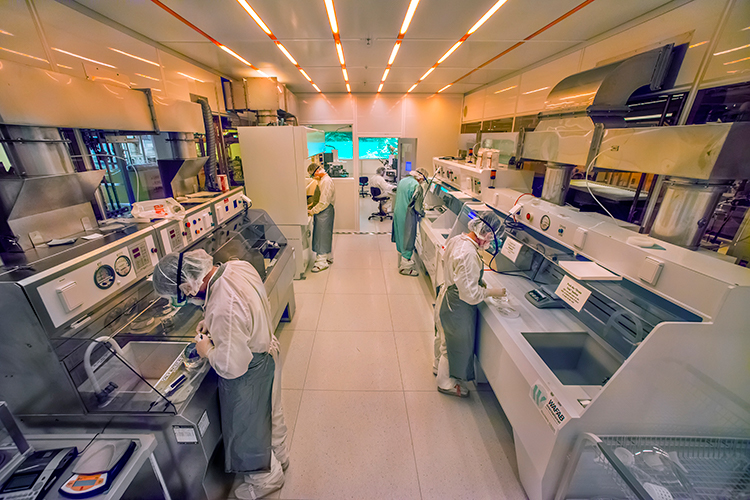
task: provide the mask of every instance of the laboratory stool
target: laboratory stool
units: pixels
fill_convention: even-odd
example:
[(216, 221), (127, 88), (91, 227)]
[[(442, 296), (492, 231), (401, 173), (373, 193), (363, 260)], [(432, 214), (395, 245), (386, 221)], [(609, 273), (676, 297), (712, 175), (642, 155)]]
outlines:
[(369, 180), (367, 176), (360, 176), (359, 179), (360, 192), (359, 193), (360, 197), (365, 197), (369, 196), (365, 189), (368, 184)]
[(379, 218), (381, 222), (385, 219), (392, 219), (392, 215), (384, 211), (384, 205), (389, 199), (389, 195), (381, 195), (381, 190), (376, 187), (370, 187), (371, 195), (373, 200), (379, 202), (378, 208), (378, 212), (372, 213), (372, 215), (368, 217), (368, 220), (371, 220), (375, 218)]

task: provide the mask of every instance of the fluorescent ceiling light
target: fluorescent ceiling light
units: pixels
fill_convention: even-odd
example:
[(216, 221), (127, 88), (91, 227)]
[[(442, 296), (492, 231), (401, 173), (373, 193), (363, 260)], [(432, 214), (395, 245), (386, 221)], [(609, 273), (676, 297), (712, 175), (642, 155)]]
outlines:
[(688, 48), (691, 49), (705, 44), (708, 43), (708, 40), (704, 40), (706, 41), (699, 42), (691, 45), (690, 44)]
[(542, 91), (551, 88), (548, 86), (526, 92), (523, 93), (523, 95), (526, 95)]
[(312, 85), (317, 91), (322, 93), (322, 92), (318, 86), (316, 84), (312, 83)]
[(420, 0), (411, 0), (410, 4), (403, 22), (400, 32), (401, 35), (405, 34), (413, 17), (415, 11)]
[(249, 62), (227, 47), (223, 45), (219, 45), (220, 48), (224, 51), (242, 62), (246, 65), (254, 68), (254, 66)]
[(409, 90), (406, 92), (409, 93), (413, 90), (415, 89), (418, 84), (419, 83), (415, 83), (415, 84), (411, 86)]
[(200, 82), (201, 83), (205, 83), (204, 81), (194, 77), (181, 72), (176, 72), (179, 74), (189, 79)]
[(430, 74), (434, 71), (435, 67), (431, 67), (419, 80), (420, 82), (423, 80)]
[(386, 79), (389, 73), (390, 69), (388, 68), (386, 68), (382, 77), (381, 82), (384, 82)]
[(741, 30), (739, 31), (743, 31), (750, 30), (750, 26), (749, 26), (745, 28), (744, 28)]
[(272, 35), (272, 32), (270, 30), (248, 3), (244, 0), (237, 0), (238, 2), (255, 21), (262, 30), (268, 35)]
[(288, 59), (296, 66), (298, 65), (297, 61), (296, 61), (283, 45), (279, 42), (276, 43), (277, 46)]
[(381, 82), (377, 91), (379, 93), (381, 92), (383, 87), (384, 83)]
[(400, 41), (397, 41), (393, 49), (389, 59), (388, 63), (389, 67), (394, 61), (399, 50), (401, 43)]
[(29, 58), (47, 63), (49, 63), (50, 62), (45, 59), (44, 59), (27, 54), (9, 49), (2, 47), (0, 47), (0, 51), (1, 50), (18, 55)]
[(750, 44), (748, 44), (743, 46), (737, 47), (719, 52), (712, 54), (715, 56), (717, 56), (725, 54), (732, 52), (750, 47)]
[(118, 53), (134, 59), (139, 60), (148, 64), (159, 67), (159, 63), (140, 57), (111, 47), (107, 47), (111, 50)]
[(336, 42), (336, 47), (339, 59), (341, 64), (345, 64), (345, 63), (342, 46), (340, 42)]
[(259, 69), (257, 69), (257, 72), (262, 76), (266, 78), (270, 78), (270, 76), (266, 74), (266, 73)]
[(98, 61), (81, 56), (64, 50), (58, 48), (52, 47), (52, 50), (80, 59), (97, 64), (114, 69), (116, 69), (115, 66)]
[(346, 69), (347, 68), (342, 68), (342, 72), (344, 77), (344, 79), (347, 83), (349, 80), (348, 73)]
[(489, 19), (507, 0), (500, 0), (473, 26), (466, 34), (471, 35)]
[(2, 34), (10, 36), (14, 36), (13, 34), (4, 30), (0, 29), (0, 34)]
[(351, 91), (350, 84), (348, 83), (346, 83), (346, 87), (348, 92), (351, 93)]
[(453, 45), (438, 61), (437, 64), (440, 64), (452, 54), (463, 42), (464, 41), (459, 41)]
[(160, 81), (160, 79), (149, 76), (143, 74), (137, 73), (135, 73), (135, 75), (143, 78), (155, 81)]
[(452, 84), (449, 84), (447, 85), (438, 91), (437, 93), (440, 93), (452, 86)]
[(747, 58), (744, 58), (728, 62), (724, 63), (724, 65), (729, 65), (745, 61), (750, 60), (750, 57), (745, 57)]
[(325, 4), (332, 32), (336, 35), (338, 32), (338, 27), (334, 8), (333, 4), (333, 0), (325, 0)]
[(515, 88), (519, 86), (518, 85), (514, 85), (494, 92), (496, 94), (502, 93), (504, 92)]
[(304, 76), (307, 81), (312, 82), (311, 78), (309, 76), (303, 69), (299, 68), (300, 73)]

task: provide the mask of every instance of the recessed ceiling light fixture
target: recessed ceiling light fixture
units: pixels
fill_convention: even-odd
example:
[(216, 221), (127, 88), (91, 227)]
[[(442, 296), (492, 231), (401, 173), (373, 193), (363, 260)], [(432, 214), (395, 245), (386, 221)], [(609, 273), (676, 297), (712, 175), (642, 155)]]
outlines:
[(340, 37), (338, 24), (335, 11), (333, 0), (325, 0), (325, 5), (332, 33), (335, 43), (337, 53), (345, 80), (347, 91), (351, 94), (351, 89), (349, 84), (344, 55), (343, 48)]
[(64, 54), (83, 60), (100, 65), (114, 69), (116, 69), (116, 67), (112, 65), (91, 59), (80, 55), (63, 50), (55, 47), (51, 47), (51, 49)]
[(134, 59), (139, 60), (148, 64), (159, 67), (159, 63), (140, 57), (126, 52), (121, 50), (110, 47), (108, 47), (110, 51), (111, 50), (118, 53)]
[(397, 39), (392, 50), (390, 57), (379, 86), (378, 93), (382, 90), (385, 81), (392, 65), (400, 48), (401, 44), (410, 24), (420, 0), (411, 0), (409, 5)]
[(740, 59), (724, 63), (724, 65), (729, 65), (734, 64), (745, 61), (750, 60), (750, 57), (746, 57), (741, 59)]
[(745, 45), (726, 50), (712, 54), (715, 56), (717, 56), (729, 53), (750, 47), (750, 44), (746, 44), (748, 45)]
[(0, 34), (1, 34), (9, 36), (14, 36), (13, 34), (4, 30), (0, 29)]
[(300, 72), (305, 78), (309, 82), (314, 85), (311, 78), (309, 76), (300, 66), (296, 60), (282, 43), (277, 38), (255, 10), (250, 5), (246, 0), (236, 0), (240, 5), (253, 19), (256, 23), (269, 37), (273, 41), (277, 47), (287, 58)]
[(407, 93), (411, 91), (417, 85), (428, 75), (450, 56), (455, 50), (475, 32), (493, 15), (497, 12), (497, 10), (505, 4), (508, 0), (498, 0), (467, 32), (464, 36), (455, 43), (428, 71)]
[(437, 93), (440, 93), (452, 86), (452, 84), (449, 84), (445, 86), (439, 90), (438, 91)]
[(708, 40), (704, 40), (706, 41), (702, 41), (691, 45), (690, 44), (688, 48), (691, 49), (705, 44), (708, 43)]

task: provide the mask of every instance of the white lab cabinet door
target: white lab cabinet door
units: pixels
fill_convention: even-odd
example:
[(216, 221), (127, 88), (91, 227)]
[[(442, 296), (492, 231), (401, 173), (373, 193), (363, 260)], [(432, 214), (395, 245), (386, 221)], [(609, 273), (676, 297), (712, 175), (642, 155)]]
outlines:
[(253, 206), (267, 211), (275, 223), (280, 225), (297, 224), (303, 226), (307, 224), (306, 188), (307, 166), (310, 161), (308, 157), (308, 135), (316, 142), (323, 132), (305, 127), (259, 127), (238, 127), (238, 135), (240, 143), (246, 192), (253, 202)]

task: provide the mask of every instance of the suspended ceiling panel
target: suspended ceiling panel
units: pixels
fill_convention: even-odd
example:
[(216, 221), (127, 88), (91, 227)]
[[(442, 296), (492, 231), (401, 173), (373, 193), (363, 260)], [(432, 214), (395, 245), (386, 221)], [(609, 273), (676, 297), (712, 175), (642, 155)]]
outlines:
[[(163, 52), (73, 10), (60, 0), (34, 0), (51, 41), (86, 57), (115, 66), (138, 84), (149, 83), (165, 92), (176, 85), (179, 70), (171, 57), (169, 67), (159, 60)], [(596, 0), (538, 36), (449, 88), (446, 93), (465, 93), (566, 50), (663, 5), (670, 0)], [(584, 0), (508, 0), (497, 12), (415, 89), (415, 93), (432, 93), (453, 82), (579, 5)], [(421, 0), (384, 87), (384, 92), (406, 92), (497, 0)], [(247, 0), (300, 65), (325, 92), (345, 92), (344, 82), (323, 0)], [(353, 92), (373, 92), (377, 89), (410, 0), (344, 1), (334, 1)], [(274, 76), (296, 93), (315, 90), (236, 1), (162, 0), (167, 6), (267, 74)], [(190, 75), (197, 78), (218, 80), (218, 74), (234, 78), (261, 76), (255, 71), (225, 52), (149, 0), (77, 0), (79, 4), (214, 70), (213, 77)], [(40, 61), (0, 50), (0, 57), (43, 67), (47, 57), (29, 17), (25, 0), (4, 1), (0, 28), (20, 37), (0, 36), (0, 47), (27, 53)], [(109, 51), (110, 46), (161, 64), (161, 68)], [(60, 62), (80, 74), (83, 66), (60, 53)], [(158, 78), (160, 82), (132, 76), (136, 73)]]

